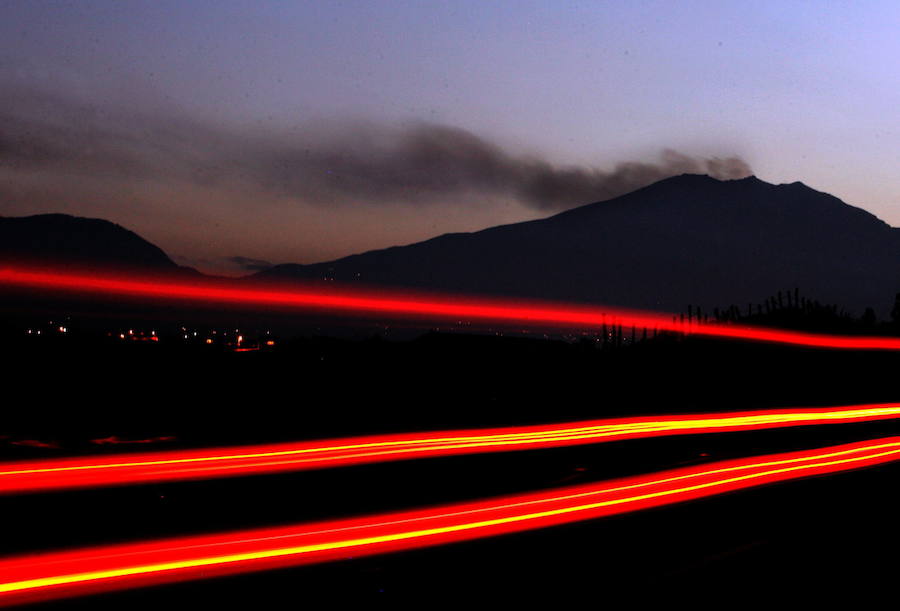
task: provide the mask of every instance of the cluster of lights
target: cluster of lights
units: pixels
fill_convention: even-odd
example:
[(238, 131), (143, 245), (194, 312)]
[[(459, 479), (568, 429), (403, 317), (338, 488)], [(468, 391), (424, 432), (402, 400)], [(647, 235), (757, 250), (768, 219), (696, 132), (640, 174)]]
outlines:
[(242, 352), (259, 350), (263, 346), (271, 347), (275, 345), (275, 340), (271, 338), (271, 332), (266, 330), (264, 336), (260, 338), (248, 337), (238, 329), (231, 331), (210, 330), (202, 333), (195, 330), (190, 331), (185, 327), (181, 327), (181, 337), (186, 342), (198, 341), (206, 345), (217, 345), (226, 347), (238, 352)]
[(66, 334), (69, 330), (67, 324), (56, 323), (51, 319), (44, 328), (38, 327), (32, 327), (26, 328), (25, 333), (28, 335), (32, 335), (37, 336), (44, 335), (44, 331), (46, 330), (50, 333)]
[[(236, 329), (233, 334), (214, 330), (202, 334), (194, 330), (189, 330), (182, 326), (178, 332), (184, 342), (199, 342), (207, 345), (218, 344), (232, 348), (236, 351), (258, 350), (262, 346), (271, 347), (275, 345), (275, 340), (271, 338), (271, 331), (265, 331), (265, 339), (258, 339), (248, 338)], [(124, 331), (110, 332), (106, 335), (123, 340), (160, 342), (160, 336), (156, 330), (142, 331), (131, 328)], [(57, 330), (62, 333), (66, 333), (68, 329), (60, 325)], [(33, 330), (28, 328), (27, 333), (32, 334)], [(41, 334), (41, 330), (36, 330), (36, 334)]]
[(141, 341), (159, 342), (159, 337), (154, 329), (148, 332), (141, 331), (136, 331), (133, 329), (128, 329), (127, 332), (122, 332), (117, 335), (120, 340)]

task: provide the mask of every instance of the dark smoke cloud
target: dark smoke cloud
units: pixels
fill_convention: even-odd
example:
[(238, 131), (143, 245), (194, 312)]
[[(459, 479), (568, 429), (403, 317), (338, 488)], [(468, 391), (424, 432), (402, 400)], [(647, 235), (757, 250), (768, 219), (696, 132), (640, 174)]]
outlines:
[(264, 260), (240, 256), (232, 256), (227, 259), (228, 262), (235, 264), (244, 270), (253, 272), (266, 270), (274, 266), (274, 263)]
[(420, 124), (389, 128), (361, 124), (332, 126), (289, 133), (247, 133), (165, 115), (104, 108), (42, 93), (6, 90), (0, 98), (0, 169), (83, 177), (106, 181), (184, 182), (247, 192), (251, 202), (274, 196), (291, 198), (308, 204), (426, 204), (511, 199), (536, 209), (560, 210), (621, 195), (670, 176), (686, 173), (708, 174), (719, 179), (740, 179), (753, 173), (741, 158), (696, 158), (666, 148), (656, 161), (628, 161), (607, 169), (579, 166), (558, 166), (535, 156), (514, 154), (464, 129), (432, 124)]
[(394, 130), (367, 130), (363, 137), (337, 137), (345, 146), (337, 147), (327, 141), (312, 149), (278, 151), (260, 167), (268, 184), (276, 185), (290, 195), (322, 201), (427, 202), (487, 194), (513, 198), (531, 207), (543, 209), (563, 209), (618, 196), (670, 176), (686, 173), (708, 174), (719, 179), (745, 178), (753, 173), (748, 164), (738, 157), (697, 159), (666, 148), (657, 162), (623, 162), (608, 170), (584, 167), (558, 167), (545, 160), (529, 156), (515, 156), (479, 136), (458, 128), (429, 124), (420, 124)]

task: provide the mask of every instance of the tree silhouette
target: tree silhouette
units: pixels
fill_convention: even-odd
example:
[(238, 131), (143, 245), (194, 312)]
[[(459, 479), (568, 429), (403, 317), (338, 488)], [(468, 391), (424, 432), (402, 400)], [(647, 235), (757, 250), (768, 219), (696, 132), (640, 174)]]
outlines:
[(894, 324), (900, 326), (900, 293), (896, 293), (894, 305), (890, 313), (891, 319)]
[(867, 327), (874, 327), (877, 321), (875, 312), (873, 308), (867, 307), (865, 310), (861, 320), (862, 324)]

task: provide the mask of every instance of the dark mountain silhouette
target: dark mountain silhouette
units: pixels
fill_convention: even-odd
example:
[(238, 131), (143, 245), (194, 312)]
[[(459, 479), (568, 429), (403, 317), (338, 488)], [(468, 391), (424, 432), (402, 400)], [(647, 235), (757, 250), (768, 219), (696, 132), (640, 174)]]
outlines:
[(310, 265), (282, 264), (254, 275), (258, 279), (332, 279), (337, 282), (388, 285), (469, 293), (568, 300), (668, 311), (683, 311), (690, 303), (706, 308), (759, 302), (779, 290), (799, 287), (805, 295), (859, 312), (869, 305), (884, 315), (900, 285), (900, 229), (894, 229), (871, 214), (798, 182), (774, 186), (754, 177), (726, 182), (700, 175), (678, 175), (620, 197), (570, 210), (546, 219), (496, 227), (473, 233), (446, 234), (420, 243), (363, 253), (334, 261)]
[[(892, 228), (873, 215), (799, 183), (772, 185), (754, 177), (726, 182), (698, 175), (684, 175), (664, 180), (621, 197), (577, 208), (542, 220), (495, 227), (472, 233), (447, 234), (419, 243), (358, 254), (330, 262), (309, 265), (281, 264), (251, 276), (247, 280), (331, 280), (347, 284), (383, 285), (463, 293), (562, 300), (682, 312), (691, 304), (709, 311), (718, 306), (758, 304), (777, 291), (799, 287), (803, 294), (826, 303), (837, 303), (856, 314), (871, 306), (884, 318), (900, 288), (900, 229)], [(47, 261), (77, 264), (102, 264), (167, 271), (182, 270), (157, 247), (130, 231), (104, 220), (51, 214), (0, 219), (0, 261)]]
[(55, 264), (97, 264), (131, 268), (147, 268), (163, 271), (180, 269), (161, 249), (125, 228), (105, 220), (77, 217), (61, 214), (45, 214), (25, 217), (0, 217), (0, 261), (15, 262), (51, 262)]

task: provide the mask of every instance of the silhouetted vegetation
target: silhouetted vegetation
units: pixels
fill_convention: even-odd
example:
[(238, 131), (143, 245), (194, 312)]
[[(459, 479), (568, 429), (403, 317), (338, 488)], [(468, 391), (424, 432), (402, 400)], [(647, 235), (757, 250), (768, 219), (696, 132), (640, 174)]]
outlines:
[[(0, 431), (0, 458), (15, 459), (288, 440), (414, 430), (500, 426), (646, 414), (702, 412), (895, 401), (899, 353), (815, 349), (710, 339), (633, 327), (611, 320), (594, 333), (575, 336), (510, 333), (395, 332), (370, 324), (341, 330), (345, 338), (326, 335), (314, 322), (305, 328), (276, 325), (281, 319), (211, 312), (206, 324), (181, 322), (186, 313), (96, 315), (86, 306), (69, 314), (20, 312), (0, 318), (0, 341), (10, 359), (4, 373), (18, 399), (9, 401)], [(872, 556), (860, 541), (892, 542), (893, 494), (870, 470), (848, 476), (822, 478), (524, 535), (218, 582), (213, 591), (224, 599), (250, 591), (292, 597), (301, 581), (304, 592), (376, 592), (383, 589), (425, 593), (448, 586), (449, 574), (458, 591), (521, 587), (523, 576), (540, 588), (595, 591), (598, 571), (618, 585), (637, 586), (644, 582), (718, 584), (732, 592), (749, 578), (790, 575), (791, 583), (820, 579), (826, 559)], [(270, 476), (68, 492), (51, 504), (41, 495), (4, 498), (4, 515), (10, 524), (41, 524), (41, 529), (9, 529), (3, 541), (6, 553), (95, 544), (97, 540), (137, 539), (307, 521), (584, 483), (709, 461), (874, 438), (900, 432), (894, 420), (861, 424), (652, 439), (538, 451), (404, 462)], [(858, 319), (791, 291), (739, 310), (735, 305), (709, 313), (693, 305), (676, 321), (789, 326), (825, 331), (868, 332), (887, 328), (869, 312)], [(121, 609), (158, 595), (144, 590), (106, 597)], [(159, 589), (170, 599), (175, 589), (187, 599), (211, 589), (201, 583)], [(838, 520), (855, 523), (847, 535), (820, 536)], [(725, 532), (719, 527), (722, 513), (749, 526)], [(776, 543), (756, 548), (758, 540), (787, 542), (788, 557)], [(258, 340), (274, 336), (271, 347)]]
[[(896, 334), (900, 329), (900, 293), (896, 298), (890, 321), (878, 321), (874, 307), (867, 307), (860, 316), (854, 317), (838, 304), (826, 304), (801, 294), (799, 288), (785, 291), (780, 291), (763, 299), (759, 302), (749, 304), (743, 309), (734, 304), (724, 308), (714, 307), (712, 320), (722, 324), (735, 323), (828, 333), (867, 334)], [(688, 305), (688, 321), (694, 306)]]

